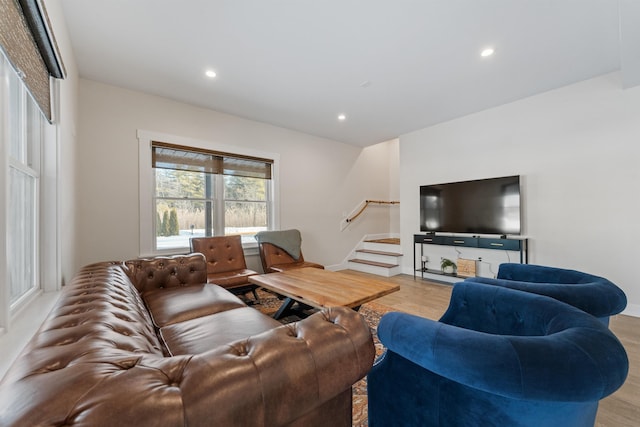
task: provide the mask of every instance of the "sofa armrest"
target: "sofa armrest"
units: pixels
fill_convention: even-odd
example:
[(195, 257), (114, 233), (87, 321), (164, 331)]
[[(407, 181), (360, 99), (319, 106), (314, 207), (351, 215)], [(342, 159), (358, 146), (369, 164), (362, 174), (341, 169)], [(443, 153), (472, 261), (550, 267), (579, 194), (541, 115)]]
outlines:
[(574, 270), (530, 264), (508, 263), (504, 263), (500, 265), (496, 278), (501, 279), (521, 281), (537, 283), (574, 284), (583, 283), (588, 283), (600, 280), (605, 280), (600, 277)]
[(466, 279), (465, 282), (474, 282), (500, 286), (548, 296), (572, 305), (601, 319), (604, 323), (608, 325), (608, 317), (619, 313), (624, 310), (627, 304), (627, 299), (624, 291), (607, 279), (578, 271), (543, 266), (511, 263), (500, 264), (497, 278), (474, 277)]
[[(349, 389), (356, 382), (367, 374), (373, 363), (375, 352), (369, 328), (358, 313), (343, 307), (337, 307), (323, 310), (300, 322), (289, 324), (215, 350), (194, 356), (186, 367), (180, 381), (187, 425), (198, 425), (205, 421), (210, 425), (276, 426), (287, 425)], [(328, 424), (341, 425), (339, 421), (327, 419)]]
[(622, 290), (612, 283), (605, 279), (587, 283), (565, 284), (554, 283), (532, 282), (517, 280), (497, 279), (474, 277), (464, 281), (494, 285), (524, 291), (536, 294), (548, 296), (576, 307), (600, 319), (607, 325), (609, 316), (617, 314), (623, 311), (627, 304), (626, 296)]

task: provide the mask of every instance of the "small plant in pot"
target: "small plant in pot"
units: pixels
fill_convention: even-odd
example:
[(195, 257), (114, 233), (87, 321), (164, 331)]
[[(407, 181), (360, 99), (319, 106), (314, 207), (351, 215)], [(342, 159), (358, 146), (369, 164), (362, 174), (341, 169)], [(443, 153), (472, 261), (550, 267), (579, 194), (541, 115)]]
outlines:
[(447, 258), (442, 258), (441, 261), (441, 267), (442, 271), (446, 274), (452, 274), (456, 272), (457, 266), (453, 261)]

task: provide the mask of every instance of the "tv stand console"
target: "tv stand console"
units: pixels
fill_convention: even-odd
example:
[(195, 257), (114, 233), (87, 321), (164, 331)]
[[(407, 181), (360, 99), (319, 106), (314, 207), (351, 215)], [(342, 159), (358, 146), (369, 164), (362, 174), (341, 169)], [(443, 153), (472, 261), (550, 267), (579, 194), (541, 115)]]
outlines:
[(421, 268), (416, 268), (416, 245), (420, 245), (420, 259), (422, 259), (424, 252), (424, 245), (435, 245), (456, 246), (494, 250), (514, 251), (519, 252), (520, 258), (520, 263), (528, 264), (528, 238), (512, 238), (465, 236), (457, 236), (430, 234), (414, 234), (414, 252), (413, 256), (414, 264), (414, 279), (417, 271), (421, 271), (421, 278), (424, 278), (424, 273), (429, 273), (457, 277), (456, 273), (445, 273), (440, 270)]

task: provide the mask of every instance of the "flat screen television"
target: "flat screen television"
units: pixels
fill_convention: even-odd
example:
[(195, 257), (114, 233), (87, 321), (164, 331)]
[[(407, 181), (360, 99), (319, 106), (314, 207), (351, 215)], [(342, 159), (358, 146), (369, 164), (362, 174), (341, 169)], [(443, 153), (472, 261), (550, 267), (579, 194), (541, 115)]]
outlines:
[(469, 233), (478, 234), (518, 235), (521, 231), (520, 188), (520, 176), (509, 176), (487, 179), (420, 186), (420, 231), (431, 232)]

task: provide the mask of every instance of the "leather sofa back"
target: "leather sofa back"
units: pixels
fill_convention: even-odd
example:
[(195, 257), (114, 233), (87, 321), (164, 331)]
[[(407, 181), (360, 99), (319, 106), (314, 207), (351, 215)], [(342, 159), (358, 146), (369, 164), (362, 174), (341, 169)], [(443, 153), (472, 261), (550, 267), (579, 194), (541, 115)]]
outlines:
[(207, 282), (207, 274), (205, 256), (199, 252), (187, 255), (182, 255), (171, 257), (159, 257), (148, 259), (129, 260), (124, 263), (125, 271), (138, 291), (141, 293), (161, 288), (168, 288), (186, 286), (193, 284), (201, 284)]

